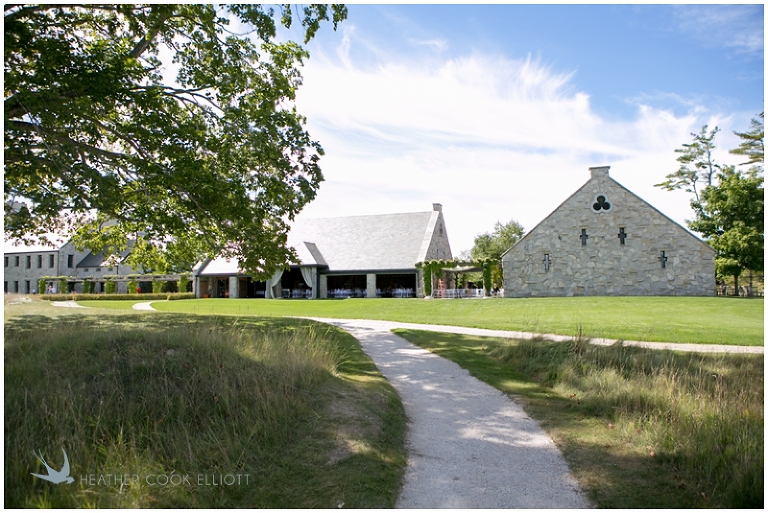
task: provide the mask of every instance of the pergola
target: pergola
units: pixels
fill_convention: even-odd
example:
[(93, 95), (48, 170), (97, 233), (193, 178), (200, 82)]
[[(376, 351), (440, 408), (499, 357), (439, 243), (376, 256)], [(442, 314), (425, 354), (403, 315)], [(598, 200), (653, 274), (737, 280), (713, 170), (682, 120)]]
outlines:
[[(483, 297), (491, 294), (489, 267), (492, 259), (482, 259), (475, 261), (445, 260), (436, 260), (420, 262), (416, 265), (423, 270), (424, 290), (431, 290), (431, 297), (448, 298)], [(461, 289), (449, 286), (441, 276), (452, 275), (454, 280), (448, 280), (455, 283), (458, 275), (471, 272), (483, 272), (483, 286), (479, 288), (467, 288)], [(437, 283), (432, 282), (432, 275), (439, 277)]]

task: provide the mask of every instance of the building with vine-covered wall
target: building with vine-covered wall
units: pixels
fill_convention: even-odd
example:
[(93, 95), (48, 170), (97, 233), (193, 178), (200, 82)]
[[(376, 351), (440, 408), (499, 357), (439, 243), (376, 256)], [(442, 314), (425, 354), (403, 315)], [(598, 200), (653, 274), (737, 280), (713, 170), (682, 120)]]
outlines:
[[(45, 277), (68, 277), (68, 290), (59, 290), (60, 283), (57, 279), (51, 282), (54, 293), (82, 292), (83, 280), (93, 281), (96, 285), (95, 292), (103, 292), (106, 277), (134, 275), (138, 271), (124, 261), (130, 253), (130, 248), (118, 255), (111, 256), (86, 250), (78, 250), (71, 241), (58, 245), (25, 245), (7, 240), (4, 247), (4, 293), (30, 294), (45, 293), (47, 290), (38, 290), (38, 281)], [(118, 283), (118, 292), (127, 293), (125, 281)]]

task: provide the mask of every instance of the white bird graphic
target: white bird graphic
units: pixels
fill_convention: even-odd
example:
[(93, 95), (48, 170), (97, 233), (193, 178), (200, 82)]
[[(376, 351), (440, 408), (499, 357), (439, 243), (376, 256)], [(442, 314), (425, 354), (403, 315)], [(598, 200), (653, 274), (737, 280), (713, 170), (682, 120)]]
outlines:
[(41, 453), (35, 455), (46, 468), (48, 472), (48, 475), (43, 475), (32, 473), (32, 475), (41, 479), (49, 481), (55, 484), (60, 484), (65, 482), (68, 484), (74, 483), (74, 478), (70, 477), (70, 466), (66, 452), (62, 449), (64, 456), (64, 464), (61, 471), (57, 471), (50, 467), (43, 458)]

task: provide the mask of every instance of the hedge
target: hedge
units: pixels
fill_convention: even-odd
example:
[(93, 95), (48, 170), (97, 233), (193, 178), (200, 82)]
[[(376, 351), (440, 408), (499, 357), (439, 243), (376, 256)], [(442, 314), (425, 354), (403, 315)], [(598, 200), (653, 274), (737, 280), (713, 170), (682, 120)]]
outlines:
[(57, 301), (114, 300), (172, 300), (178, 300), (195, 299), (194, 293), (184, 293), (154, 294), (149, 293), (145, 294), (43, 294), (38, 297), (43, 300)]

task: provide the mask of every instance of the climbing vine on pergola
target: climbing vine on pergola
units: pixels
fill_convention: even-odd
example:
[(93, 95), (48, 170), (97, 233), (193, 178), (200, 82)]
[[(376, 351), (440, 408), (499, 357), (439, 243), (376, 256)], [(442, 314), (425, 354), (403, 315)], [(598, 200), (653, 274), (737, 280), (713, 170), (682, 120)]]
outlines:
[(460, 267), (482, 267), (484, 293), (486, 296), (490, 295), (492, 270), (492, 265), (499, 262), (491, 258), (484, 258), (475, 260), (459, 260), (455, 259), (447, 260), (442, 259), (436, 260), (427, 260), (417, 263), (416, 267), (423, 270), (423, 287), (425, 296), (431, 296), (433, 287), (432, 276), (434, 274), (439, 276), (445, 270)]

